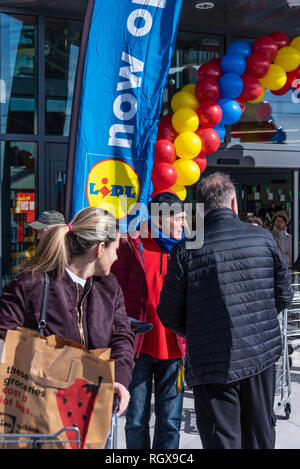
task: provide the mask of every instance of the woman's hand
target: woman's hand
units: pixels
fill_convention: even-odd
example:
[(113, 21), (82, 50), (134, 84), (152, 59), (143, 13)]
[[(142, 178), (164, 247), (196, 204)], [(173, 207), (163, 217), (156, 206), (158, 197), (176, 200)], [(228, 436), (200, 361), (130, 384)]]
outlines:
[(119, 405), (119, 409), (117, 415), (119, 417), (125, 412), (128, 406), (130, 400), (130, 396), (129, 392), (125, 387), (125, 386), (120, 383), (115, 382), (114, 385), (114, 394), (118, 395), (120, 400)]

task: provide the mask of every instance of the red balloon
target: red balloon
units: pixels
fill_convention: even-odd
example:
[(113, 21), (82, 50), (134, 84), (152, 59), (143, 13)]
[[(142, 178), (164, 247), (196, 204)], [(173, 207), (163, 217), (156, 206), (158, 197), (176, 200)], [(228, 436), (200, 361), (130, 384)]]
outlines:
[(235, 101), (237, 101), (241, 108), (242, 115), (244, 113), (246, 106), (245, 102), (241, 99), (239, 98), (235, 98)]
[(213, 101), (217, 101), (219, 99), (220, 95), (220, 88), (217, 81), (214, 79), (208, 77), (206, 78), (198, 81), (195, 88), (195, 95), (198, 101), (200, 102), (209, 100)]
[(262, 36), (255, 41), (252, 48), (252, 53), (260, 53), (265, 54), (268, 58), (270, 62), (273, 62), (277, 54), (278, 50), (278, 46), (275, 40), (270, 36)]
[[(287, 73), (287, 82), (294, 88), (299, 88), (300, 86), (300, 64), (294, 71), (288, 72)], [(292, 83), (296, 80), (299, 80), (299, 83)]]
[(254, 53), (249, 56), (248, 57), (246, 61), (247, 66), (246, 71), (247, 74), (252, 75), (258, 78), (261, 78), (266, 75), (269, 70), (270, 66), (270, 63), (266, 55), (261, 53)]
[(219, 58), (215, 57), (209, 62), (211, 62), (217, 65), (220, 65), (222, 58)]
[(264, 142), (262, 141), (267, 141), (275, 135), (277, 131), (275, 124), (271, 121), (266, 121), (261, 123), (260, 128), (261, 129), (258, 134), (258, 140)]
[(164, 122), (160, 123), (159, 122), (158, 129), (157, 139), (166, 139), (170, 141), (170, 142), (174, 142), (174, 141), (178, 135), (178, 134), (175, 130), (172, 125)]
[(254, 117), (260, 120), (261, 121), (266, 121), (270, 116), (272, 112), (272, 108), (270, 104), (268, 102), (264, 102), (262, 100), (259, 104), (259, 108), (257, 112), (255, 113)]
[(289, 46), (290, 43), (289, 40), (288, 36), (284, 33), (279, 31), (275, 31), (270, 34), (270, 36), (274, 39), (277, 44), (278, 48), (279, 49), (283, 47)]
[(219, 65), (211, 61), (200, 66), (197, 72), (197, 81), (199, 81), (203, 79), (208, 77), (213, 79), (218, 80), (222, 75), (221, 69)]
[(170, 124), (172, 124), (172, 115), (173, 115), (172, 113), (168, 113), (168, 114), (162, 116), (159, 121), (159, 124), (165, 123)]
[(154, 189), (166, 189), (170, 187), (176, 183), (177, 177), (177, 172), (173, 165), (166, 163), (162, 162), (160, 163), (155, 163), (153, 167), (152, 176), (152, 180)]
[(222, 110), (221, 108), (216, 102), (212, 101), (202, 101), (196, 111), (197, 114), (199, 118), (199, 124), (204, 127), (213, 127), (219, 124), (222, 118)]
[(200, 169), (200, 173), (202, 174), (206, 168), (207, 166), (207, 160), (205, 156), (201, 152), (197, 157), (192, 160), (195, 162), (196, 162)]
[(218, 133), (212, 128), (206, 128), (202, 127), (198, 129), (197, 129), (195, 133), (200, 137), (202, 144), (201, 154), (205, 155), (208, 154), (214, 153), (219, 148), (220, 144), (220, 137)]
[(280, 89), (271, 91), (272, 94), (279, 96), (286, 94), (289, 90), (290, 89), (290, 85), (287, 81), (284, 86), (281, 88)]
[(262, 92), (262, 86), (257, 78), (251, 75), (244, 74), (241, 78), (242, 78), (244, 86), (241, 95), (237, 98), (243, 101), (250, 101), (254, 100), (260, 96)]
[(163, 162), (171, 164), (176, 160), (176, 152), (173, 143), (166, 139), (160, 139), (156, 141), (154, 155), (155, 163), (159, 163)]

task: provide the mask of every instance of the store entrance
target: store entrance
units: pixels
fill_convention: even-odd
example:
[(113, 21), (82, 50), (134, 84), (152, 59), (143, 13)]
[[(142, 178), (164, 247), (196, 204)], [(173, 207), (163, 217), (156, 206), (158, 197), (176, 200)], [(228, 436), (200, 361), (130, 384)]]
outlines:
[(36, 232), (30, 225), (42, 211), (53, 209), (64, 213), (64, 192), (66, 176), (67, 143), (45, 143), (45, 159), (38, 152), (39, 145), (35, 142), (21, 141), (6, 141), (1, 144), (0, 153), (3, 170), (3, 175), (1, 191), (2, 198), (1, 207), (1, 221), (0, 225), (2, 258), (0, 264), (0, 271), (2, 268), (2, 285), (6, 283), (19, 273), (20, 265), (35, 254), (36, 246)]
[(286, 210), (290, 221), (288, 225), (288, 230), (292, 235), (292, 226), (291, 222), (292, 214), (292, 197), (293, 193), (292, 182), (292, 171), (288, 170), (258, 169), (214, 168), (210, 167), (205, 171), (205, 175), (218, 171), (225, 172), (229, 174), (235, 185), (237, 193), (240, 219), (246, 219), (247, 216), (254, 215), (261, 218), (266, 228), (271, 228), (272, 221), (272, 217), (278, 210)]

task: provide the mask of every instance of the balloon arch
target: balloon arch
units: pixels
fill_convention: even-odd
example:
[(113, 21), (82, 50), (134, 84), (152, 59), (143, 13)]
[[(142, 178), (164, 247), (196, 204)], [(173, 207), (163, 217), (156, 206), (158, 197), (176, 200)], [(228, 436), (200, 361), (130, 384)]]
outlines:
[(233, 125), (239, 121), (248, 103), (258, 103), (264, 99), (266, 88), (276, 95), (283, 95), (291, 89), (300, 87), (300, 35), (290, 42), (286, 34), (282, 32), (274, 32), (267, 36), (260, 37), (251, 45), (244, 41), (238, 40), (231, 43), (228, 48), (226, 55), (221, 59), (214, 59), (200, 66), (197, 72), (197, 83), (187, 85), (174, 95), (171, 102), (172, 113), (163, 116), (159, 121), (157, 138), (154, 154), (154, 164), (152, 173), (153, 191), (152, 196), (162, 191), (173, 191), (184, 201), (186, 197), (186, 187), (196, 183), (205, 169), (207, 164), (206, 155), (216, 152), (225, 134), (225, 125)]

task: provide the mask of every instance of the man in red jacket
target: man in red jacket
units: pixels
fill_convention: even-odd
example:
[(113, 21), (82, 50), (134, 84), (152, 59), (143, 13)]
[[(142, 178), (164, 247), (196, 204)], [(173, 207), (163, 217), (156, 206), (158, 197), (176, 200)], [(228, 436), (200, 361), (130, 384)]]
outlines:
[[(128, 449), (150, 449), (150, 440), (149, 423), (151, 412), (151, 405), (152, 383), (154, 378), (155, 394), (155, 428), (152, 449), (175, 449), (179, 447), (179, 442), (183, 397), (183, 369), (186, 350), (185, 340), (181, 338), (163, 326), (157, 316), (156, 312), (171, 250), (183, 236), (183, 229), (185, 225), (185, 216), (183, 204), (179, 198), (173, 193), (164, 192), (155, 196), (149, 205), (149, 210), (152, 215), (137, 237), (127, 236), (121, 240), (117, 262), (113, 264), (112, 271), (117, 277), (123, 291), (128, 316), (153, 324), (152, 330), (144, 335), (139, 335), (136, 340), (135, 351), (135, 365), (130, 390), (131, 399), (126, 415), (126, 441)], [(151, 209), (154, 203), (159, 204), (165, 204), (171, 208), (170, 214), (154, 215)]]

